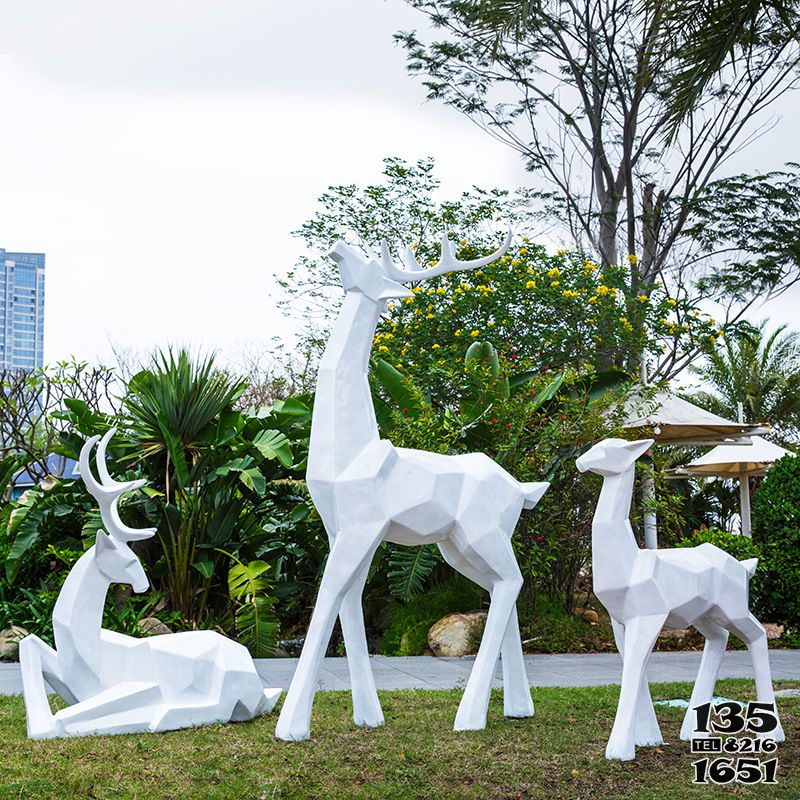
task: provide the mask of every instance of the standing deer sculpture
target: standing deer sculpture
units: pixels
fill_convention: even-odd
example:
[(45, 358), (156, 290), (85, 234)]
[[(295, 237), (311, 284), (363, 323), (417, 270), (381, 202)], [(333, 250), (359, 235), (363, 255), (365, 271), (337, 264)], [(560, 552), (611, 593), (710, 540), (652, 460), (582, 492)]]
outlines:
[[(757, 558), (740, 561), (709, 542), (693, 548), (639, 549), (629, 522), (636, 459), (650, 448), (654, 440), (629, 441), (611, 438), (598, 443), (576, 460), (580, 472), (591, 471), (605, 478), (592, 525), (592, 567), (594, 592), (609, 612), (619, 653), (624, 658), (619, 706), (605, 753), (608, 759), (630, 760), (635, 758), (635, 746), (660, 745), (663, 741), (650, 696), (646, 675), (646, 665), (661, 628), (682, 629), (692, 625), (706, 638), (702, 659), (681, 732), (682, 740), (701, 735), (693, 733), (694, 707), (712, 701), (713, 692), (730, 631), (746, 643), (753, 663), (758, 702), (774, 703), (766, 631), (749, 609), (749, 581), (757, 567)], [(780, 724), (769, 736), (779, 742), (785, 739)]]
[[(86, 735), (162, 731), (218, 722), (247, 720), (272, 709), (282, 691), (278, 689), (264, 689), (247, 648), (212, 631), (183, 632), (139, 639), (101, 628), (103, 608), (110, 583), (130, 584), (137, 593), (145, 591), (149, 584), (141, 563), (128, 543), (153, 536), (156, 529), (134, 529), (122, 524), (117, 507), (120, 496), (144, 485), (145, 481), (116, 482), (110, 477), (105, 461), (106, 446), (114, 432), (112, 428), (99, 442), (96, 461), (100, 482), (91, 474), (89, 454), (100, 437), (89, 438), (80, 453), (80, 472), (87, 489), (98, 502), (105, 531), (98, 530), (95, 543), (80, 558), (69, 573), (57, 600), (52, 617), (56, 650), (32, 634), (21, 641), (19, 650), (29, 738), (37, 739)], [(47, 683), (70, 705), (53, 714), (48, 704)]]
[(368, 655), (361, 599), (371, 560), (381, 541), (418, 546), (436, 542), (445, 560), (455, 569), (490, 592), (491, 602), (482, 641), (455, 720), (455, 730), (484, 729), (492, 680), (502, 650), (505, 714), (514, 717), (532, 716), (533, 709), (520, 640), (515, 602), (523, 581), (510, 541), (522, 508), (533, 508), (549, 486), (545, 483), (519, 483), (486, 455), (480, 453), (451, 456), (396, 447), (380, 438), (367, 375), (369, 355), (376, 327), (388, 299), (414, 296), (403, 284), (488, 264), (508, 250), (511, 234), (501, 249), (488, 257), (458, 262), (445, 235), (439, 264), (423, 270), (408, 248), (411, 270), (396, 267), (384, 241), (380, 257), (371, 253), (365, 258), (357, 249), (339, 241), (330, 254), (339, 267), (345, 298), (320, 364), (314, 404), (307, 473), (307, 486), (329, 536), (330, 552), (300, 660), (279, 718), (275, 736), (288, 741), (308, 738), (317, 677), (337, 614), (341, 621), (351, 681), (355, 724), (374, 728), (384, 723)]

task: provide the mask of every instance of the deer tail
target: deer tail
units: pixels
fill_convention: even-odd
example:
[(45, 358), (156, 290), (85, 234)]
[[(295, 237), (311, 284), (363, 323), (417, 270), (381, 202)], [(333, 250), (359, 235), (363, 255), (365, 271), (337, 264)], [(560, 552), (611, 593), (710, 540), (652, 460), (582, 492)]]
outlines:
[(530, 482), (519, 484), (524, 497), (523, 506), (524, 509), (533, 509), (549, 487), (549, 482)]
[(752, 558), (750, 559), (742, 560), (740, 563), (744, 566), (746, 570), (748, 575), (748, 579), (752, 577), (756, 570), (758, 563), (758, 558)]

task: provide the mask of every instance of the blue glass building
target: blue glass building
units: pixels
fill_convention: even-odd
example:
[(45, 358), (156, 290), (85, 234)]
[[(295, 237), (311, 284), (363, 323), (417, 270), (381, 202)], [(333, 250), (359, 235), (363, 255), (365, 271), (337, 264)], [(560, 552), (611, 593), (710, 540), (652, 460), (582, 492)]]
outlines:
[(43, 366), (43, 341), (45, 286), (45, 255), (40, 253), (13, 253), (0, 248), (0, 368), (23, 369), (32, 369)]

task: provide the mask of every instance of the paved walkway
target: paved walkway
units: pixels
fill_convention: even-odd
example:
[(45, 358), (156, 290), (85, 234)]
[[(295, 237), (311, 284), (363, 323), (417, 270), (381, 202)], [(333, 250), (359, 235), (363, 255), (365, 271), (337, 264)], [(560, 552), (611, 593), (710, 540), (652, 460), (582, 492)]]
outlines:
[[(374, 656), (371, 661), (378, 689), (450, 689), (465, 687), (474, 658), (396, 657)], [(616, 653), (599, 654), (526, 655), (525, 660), (531, 686), (558, 686), (562, 687), (619, 684), (621, 675), (621, 660)], [(648, 666), (648, 678), (654, 682), (693, 681), (699, 666), (701, 652), (654, 652)], [(288, 688), (298, 659), (260, 659), (256, 661), (258, 671), (267, 686)], [(800, 680), (800, 650), (770, 650), (770, 658), (774, 680)], [(323, 690), (348, 690), (350, 686), (346, 658), (325, 658), (318, 687)], [(719, 677), (730, 678), (753, 677), (747, 651), (728, 651), (723, 660)], [(0, 663), (0, 694), (21, 694), (19, 664)], [(499, 666), (495, 686), (502, 686)]]

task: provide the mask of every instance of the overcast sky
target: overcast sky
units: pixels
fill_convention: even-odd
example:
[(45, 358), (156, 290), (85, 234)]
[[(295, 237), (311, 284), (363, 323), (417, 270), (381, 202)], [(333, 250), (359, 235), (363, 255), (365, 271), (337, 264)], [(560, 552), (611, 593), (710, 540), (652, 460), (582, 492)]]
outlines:
[[(72, 356), (110, 361), (112, 342), (138, 351), (173, 342), (219, 350), (223, 358), (235, 359), (237, 351), (294, 330), (275, 308), (273, 273), (288, 270), (301, 250), (289, 233), (313, 214), (316, 197), (331, 184), (377, 181), (384, 156), (436, 157), (444, 195), (453, 196), (472, 185), (514, 187), (527, 181), (517, 156), (452, 110), (424, 102), (424, 88), (405, 73), (403, 52), (391, 42), (395, 30), (422, 26), (423, 20), (400, 0), (367, 0), (282, 2), (261, 0), (27, 0), (0, 7), (0, 248), (47, 253), (46, 361)], [(736, 170), (772, 169), (800, 156), (790, 138), (800, 127), (796, 96), (781, 104), (782, 122), (731, 165)], [(799, 292), (769, 307), (774, 318), (794, 321)]]

